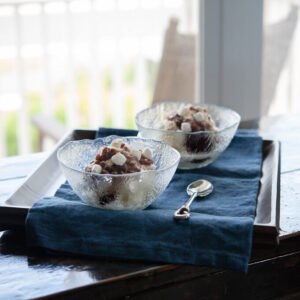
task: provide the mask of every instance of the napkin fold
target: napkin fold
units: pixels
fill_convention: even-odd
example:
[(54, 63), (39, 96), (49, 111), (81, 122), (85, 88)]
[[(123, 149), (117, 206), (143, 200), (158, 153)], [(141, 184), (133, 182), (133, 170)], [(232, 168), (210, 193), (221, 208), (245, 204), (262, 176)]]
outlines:
[[(147, 209), (138, 211), (120, 211), (104, 210), (88, 206), (74, 192), (68, 183), (63, 184), (53, 197), (44, 198), (36, 202), (29, 211), (26, 221), (27, 238), (29, 246), (45, 247), (51, 250), (91, 256), (120, 258), (200, 265), (207, 265), (222, 268), (228, 268), (247, 271), (251, 251), (253, 226), (261, 170), (262, 156), (262, 140), (255, 131), (241, 130), (236, 134), (227, 150), (213, 163), (205, 168), (186, 170), (177, 170), (171, 182), (163, 194)], [(187, 220), (174, 220), (173, 212), (187, 201), (186, 187), (191, 182), (201, 178), (211, 181), (214, 186), (214, 192), (207, 197), (195, 200), (191, 207), (191, 217)], [(121, 136), (137, 135), (137, 131), (108, 128), (100, 128), (96, 137), (103, 137), (113, 134)]]

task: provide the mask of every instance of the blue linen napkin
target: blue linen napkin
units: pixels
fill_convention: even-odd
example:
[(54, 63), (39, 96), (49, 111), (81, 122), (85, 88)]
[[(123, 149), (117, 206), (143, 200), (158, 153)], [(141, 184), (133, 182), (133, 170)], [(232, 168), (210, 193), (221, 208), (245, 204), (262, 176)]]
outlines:
[[(40, 246), (52, 250), (92, 256), (132, 259), (201, 265), (208, 265), (216, 267), (236, 269), (246, 272), (251, 251), (253, 224), (260, 177), (262, 157), (262, 139), (253, 131), (239, 130), (227, 150), (212, 164), (202, 169), (178, 170), (164, 193), (147, 209), (139, 211), (118, 211), (104, 210), (88, 206), (73, 192), (68, 183), (63, 184), (53, 197), (44, 198), (34, 204), (28, 214), (26, 221), (27, 238), (29, 246)], [(173, 212), (187, 201), (186, 186), (191, 182), (201, 178), (207, 179), (214, 184), (214, 190), (212, 194), (204, 198), (195, 200), (191, 207), (191, 216), (189, 220), (173, 220)], [(96, 137), (102, 137), (113, 134), (122, 136), (137, 135), (136, 131), (105, 128), (100, 128)]]

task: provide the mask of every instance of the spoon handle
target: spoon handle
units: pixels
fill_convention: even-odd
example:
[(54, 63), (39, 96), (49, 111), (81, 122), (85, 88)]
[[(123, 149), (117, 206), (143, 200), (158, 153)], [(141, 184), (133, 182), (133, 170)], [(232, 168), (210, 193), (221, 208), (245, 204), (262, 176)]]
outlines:
[(194, 199), (196, 198), (197, 194), (198, 193), (193, 193), (190, 198), (185, 205), (181, 206), (178, 210), (175, 211), (174, 216), (175, 219), (188, 219), (190, 216), (190, 206)]

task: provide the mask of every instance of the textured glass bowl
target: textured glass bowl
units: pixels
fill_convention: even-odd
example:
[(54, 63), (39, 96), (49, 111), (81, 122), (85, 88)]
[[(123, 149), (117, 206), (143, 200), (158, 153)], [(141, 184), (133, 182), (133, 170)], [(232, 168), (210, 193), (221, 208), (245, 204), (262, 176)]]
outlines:
[[(93, 206), (107, 209), (122, 210), (130, 210), (143, 209), (150, 205), (165, 189), (174, 175), (180, 159), (180, 153), (168, 145), (162, 142), (154, 140), (135, 137), (127, 137), (109, 136), (109, 137), (92, 140), (87, 140), (71, 141), (59, 149), (57, 156), (63, 172), (73, 189), (80, 198), (88, 204)], [(139, 149), (150, 148), (153, 153), (153, 159), (156, 166), (155, 170), (126, 174), (115, 175), (109, 174), (97, 174), (84, 171), (89, 162), (94, 159), (100, 148), (111, 143), (115, 138), (122, 138), (125, 143)]]
[(184, 104), (195, 105), (195, 103), (166, 102), (156, 104), (138, 113), (135, 119), (139, 132), (139, 136), (145, 138), (150, 138), (163, 141), (178, 150), (181, 156), (179, 167), (183, 169), (198, 168), (206, 166), (215, 160), (227, 147), (230, 143), (238, 127), (240, 120), (239, 114), (228, 108), (212, 105), (203, 105), (214, 120), (218, 129), (217, 131), (184, 132), (180, 131), (156, 129), (154, 124), (158, 124), (167, 118), (166, 117), (178, 111), (179, 107)]

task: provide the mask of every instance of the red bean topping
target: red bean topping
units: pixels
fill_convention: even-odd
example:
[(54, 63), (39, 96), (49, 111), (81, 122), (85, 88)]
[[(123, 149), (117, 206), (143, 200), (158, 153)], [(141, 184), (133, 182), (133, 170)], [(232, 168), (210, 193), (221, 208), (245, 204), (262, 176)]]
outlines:
[(133, 169), (133, 171), (138, 172), (142, 171), (141, 170), (139, 167), (135, 166)]
[(149, 165), (153, 164), (153, 160), (145, 158), (142, 158), (140, 161), (141, 164), (144, 165)]
[[(200, 131), (211, 130), (212, 128), (212, 127), (209, 123), (203, 122), (198, 122), (188, 118), (182, 118), (184, 117), (178, 114), (176, 114), (168, 117), (167, 116), (167, 120), (172, 121), (174, 121), (178, 129), (181, 129), (181, 125), (183, 122), (187, 122), (191, 124), (192, 130), (192, 132)], [(197, 107), (193, 106), (190, 106), (189, 109), (195, 112), (199, 112), (200, 111)], [(205, 107), (202, 112), (207, 113), (207, 109)], [(208, 119), (211, 120), (211, 118), (212, 117), (208, 116)]]
[(197, 122), (191, 122), (191, 127), (193, 132), (199, 131), (202, 129), (195, 123)]
[(172, 115), (174, 116), (169, 116), (168, 115), (167, 120), (172, 121), (175, 119), (176, 115)]
[[(101, 154), (96, 154), (95, 159), (90, 164), (99, 164), (102, 168), (101, 174), (122, 174), (140, 172), (141, 170), (141, 165), (151, 165), (154, 161), (146, 158), (143, 154), (140, 161), (136, 160), (138, 159), (130, 153), (130, 149), (123, 143), (121, 145), (122, 150), (114, 149), (116, 148), (111, 148), (106, 146), (102, 148)], [(122, 153), (126, 158), (126, 163), (121, 166), (116, 165), (111, 163), (110, 159), (114, 155), (118, 153)], [(86, 167), (86, 172), (91, 172), (91, 168)], [(178, 115), (176, 117), (178, 120), (178, 117), (183, 118)]]
[(204, 122), (200, 121), (199, 123), (198, 121), (198, 125), (200, 128), (200, 130), (206, 130), (207, 128), (207, 124)]

